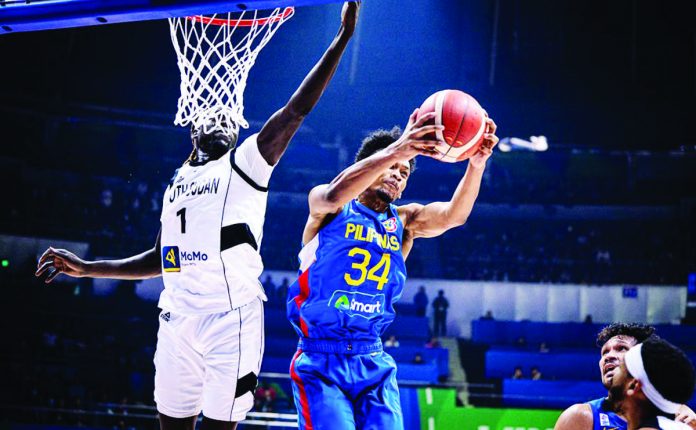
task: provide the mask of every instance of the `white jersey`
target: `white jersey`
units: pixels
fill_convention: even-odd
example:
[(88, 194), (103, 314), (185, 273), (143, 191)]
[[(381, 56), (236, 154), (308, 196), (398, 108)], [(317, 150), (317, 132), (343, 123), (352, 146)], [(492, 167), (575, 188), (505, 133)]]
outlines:
[(267, 201), (267, 187), (273, 168), (263, 158), (259, 152), (255, 134), (246, 139), (243, 143), (220, 158), (203, 164), (185, 163), (177, 172), (164, 194), (161, 218), (161, 242), (162, 274), (165, 288), (160, 297), (159, 307), (185, 315), (199, 315), (225, 312), (246, 305), (257, 297), (266, 300), (259, 278), (264, 268), (259, 254)]

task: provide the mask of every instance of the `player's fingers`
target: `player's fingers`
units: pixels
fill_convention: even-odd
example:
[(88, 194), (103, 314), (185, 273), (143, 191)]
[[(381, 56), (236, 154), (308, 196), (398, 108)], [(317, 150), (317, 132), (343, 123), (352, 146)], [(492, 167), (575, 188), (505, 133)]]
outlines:
[(47, 284), (51, 282), (55, 277), (59, 275), (62, 271), (54, 267), (50, 272), (49, 270), (49, 274), (44, 281)]
[(50, 247), (42, 254), (37, 263), (37, 267), (38, 267), (45, 262), (48, 258), (52, 258), (54, 253), (54, 249)]
[(487, 129), (488, 133), (495, 134), (495, 133), (497, 129), (497, 125), (492, 118), (488, 117), (487, 119), (486, 117)]
[(417, 148), (425, 148), (427, 147), (434, 148), (443, 143), (445, 142), (438, 140), (427, 139), (423, 139), (423, 140), (414, 141), (413, 146)]
[(426, 123), (431, 120), (434, 120), (437, 115), (435, 112), (429, 112), (422, 115), (417, 119), (415, 123), (414, 122), (415, 127), (420, 127), (424, 125)]
[(54, 267), (54, 262), (53, 260), (49, 260), (45, 262), (36, 270), (35, 275), (36, 276), (38, 277), (42, 275), (48, 268), (53, 267)]
[(426, 125), (422, 126), (413, 128), (412, 137), (417, 138), (423, 137), (428, 134), (434, 133), (438, 131), (444, 130), (444, 126), (440, 125)]
[(492, 134), (484, 134), (484, 138), (483, 145), (488, 146), (486, 147), (492, 148), (496, 146), (499, 141), (499, 139), (496, 135)]
[(411, 128), (414, 126), (419, 110), (420, 109), (416, 108), (409, 117), (408, 123), (406, 129)]
[(419, 151), (419, 155), (427, 156), (433, 158), (439, 158), (442, 154), (436, 150), (420, 149)]

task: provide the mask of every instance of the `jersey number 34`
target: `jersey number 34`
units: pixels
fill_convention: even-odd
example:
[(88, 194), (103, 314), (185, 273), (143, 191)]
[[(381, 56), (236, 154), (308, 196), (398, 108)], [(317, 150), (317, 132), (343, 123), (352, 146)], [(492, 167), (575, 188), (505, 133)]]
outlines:
[[(390, 270), (391, 260), (391, 255), (388, 253), (384, 253), (379, 261), (376, 265), (369, 267), (372, 255), (367, 250), (356, 247), (347, 252), (349, 257), (354, 257), (360, 261), (352, 263), (351, 268), (359, 270), (359, 275), (357, 279), (352, 278), (350, 273), (344, 273), (344, 281), (351, 286), (358, 286), (369, 280), (377, 282), (377, 289), (382, 290), (384, 286), (388, 281), (388, 275)], [(377, 274), (381, 268), (381, 274)]]

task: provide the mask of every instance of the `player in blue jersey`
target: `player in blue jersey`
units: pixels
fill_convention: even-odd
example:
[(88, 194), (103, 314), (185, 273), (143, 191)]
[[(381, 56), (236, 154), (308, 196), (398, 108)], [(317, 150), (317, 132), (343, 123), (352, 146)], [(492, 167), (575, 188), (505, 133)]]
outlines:
[[(655, 327), (639, 324), (614, 323), (601, 330), (597, 337), (597, 343), (601, 348), (601, 353), (599, 365), (603, 385), (609, 390), (612, 385), (613, 379), (621, 364), (627, 351), (634, 346), (643, 342), (654, 335)], [(607, 397), (596, 399), (586, 403), (572, 405), (560, 415), (554, 430), (624, 430), (629, 427), (625, 417), (610, 390)], [(682, 405), (675, 417), (678, 421), (688, 424), (696, 430), (696, 415), (687, 405)]]
[(290, 287), (286, 313), (301, 338), (290, 369), (301, 429), (403, 429), (403, 421), (397, 384), (395, 362), (382, 348), (380, 337), (394, 318), (394, 304), (401, 296), (406, 278), (405, 260), (416, 238), (436, 237), (466, 221), (477, 197), (486, 163), (497, 141), (495, 123), (489, 118), (482, 148), (469, 161), (467, 170), (450, 201), (398, 206), (393, 204), (401, 195), (413, 170), (415, 157), (419, 155), (433, 156), (438, 143), (427, 136), (442, 127), (426, 124), (434, 118), (434, 114), (425, 114), (416, 121), (417, 109), (411, 116), (403, 135), (399, 129), (377, 131), (364, 140), (353, 165), (341, 172), (331, 183), (317, 186), (309, 194), (309, 217), (303, 232), (303, 247), (300, 253), (300, 278)]

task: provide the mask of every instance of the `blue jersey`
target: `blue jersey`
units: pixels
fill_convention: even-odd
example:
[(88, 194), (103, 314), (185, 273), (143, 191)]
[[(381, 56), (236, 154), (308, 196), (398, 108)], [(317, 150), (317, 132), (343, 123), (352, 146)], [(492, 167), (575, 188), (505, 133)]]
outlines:
[(586, 403), (591, 407), (593, 418), (593, 430), (626, 430), (628, 427), (628, 423), (609, 408), (608, 401), (604, 398), (599, 398)]
[(373, 341), (378, 339), (394, 319), (395, 314), (393, 305), (402, 294), (406, 276), (406, 271), (402, 248), (403, 225), (397, 214), (396, 206), (390, 205), (385, 213), (378, 213), (353, 199), (300, 251), (300, 276), (289, 288), (287, 308), (287, 316), (301, 338)]

